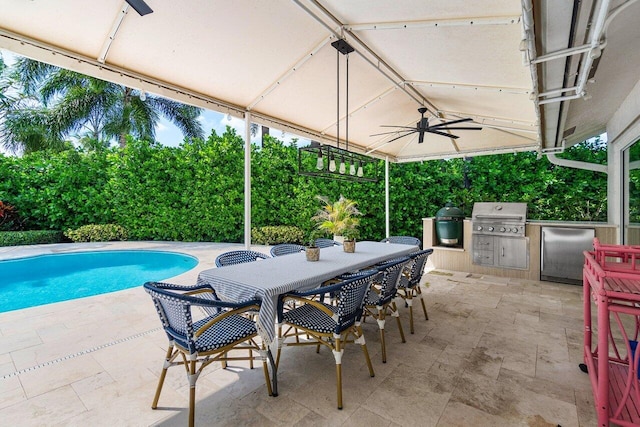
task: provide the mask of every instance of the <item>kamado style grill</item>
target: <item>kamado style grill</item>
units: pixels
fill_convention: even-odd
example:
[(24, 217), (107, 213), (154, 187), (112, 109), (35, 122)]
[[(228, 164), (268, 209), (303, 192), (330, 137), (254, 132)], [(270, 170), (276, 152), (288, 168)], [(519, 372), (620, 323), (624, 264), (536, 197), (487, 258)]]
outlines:
[(472, 216), (473, 264), (509, 268), (527, 269), (529, 258), (528, 237), (525, 236), (525, 229), (527, 210), (526, 203), (479, 202), (474, 204)]

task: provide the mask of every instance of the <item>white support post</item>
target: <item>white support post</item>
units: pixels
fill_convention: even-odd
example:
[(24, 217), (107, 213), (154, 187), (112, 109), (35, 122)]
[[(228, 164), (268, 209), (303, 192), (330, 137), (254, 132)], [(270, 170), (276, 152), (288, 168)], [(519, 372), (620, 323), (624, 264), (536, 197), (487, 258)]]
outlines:
[(385, 223), (386, 229), (385, 227), (385, 232), (387, 239), (390, 235), (390, 208), (389, 185), (389, 158), (387, 155), (385, 158)]
[(245, 248), (250, 251), (251, 247), (251, 114), (248, 110), (245, 114), (245, 146), (244, 169), (244, 238)]

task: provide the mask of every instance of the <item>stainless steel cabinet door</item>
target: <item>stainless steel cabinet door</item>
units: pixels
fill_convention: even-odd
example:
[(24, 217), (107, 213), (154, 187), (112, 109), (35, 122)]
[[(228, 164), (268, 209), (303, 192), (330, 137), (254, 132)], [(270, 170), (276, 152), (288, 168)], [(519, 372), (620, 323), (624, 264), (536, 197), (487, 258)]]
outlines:
[(508, 268), (527, 269), (529, 257), (528, 238), (504, 238), (496, 238), (495, 244), (497, 252), (496, 254), (498, 266)]

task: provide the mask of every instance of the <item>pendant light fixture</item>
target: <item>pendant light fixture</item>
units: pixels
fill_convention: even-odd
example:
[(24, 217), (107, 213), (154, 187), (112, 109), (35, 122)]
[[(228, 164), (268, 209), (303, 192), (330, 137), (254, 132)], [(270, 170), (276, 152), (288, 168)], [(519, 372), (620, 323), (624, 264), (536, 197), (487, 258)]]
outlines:
[[(339, 39), (330, 44), (336, 49), (336, 94), (336, 146), (324, 145), (313, 141), (309, 146), (298, 148), (298, 166), (299, 174), (304, 175), (343, 180), (376, 182), (378, 178), (378, 160), (362, 154), (349, 151), (349, 54), (354, 52), (354, 48), (344, 39)], [(342, 54), (346, 59), (346, 104), (344, 149), (340, 147), (340, 58)], [(324, 158), (328, 160), (325, 165)]]

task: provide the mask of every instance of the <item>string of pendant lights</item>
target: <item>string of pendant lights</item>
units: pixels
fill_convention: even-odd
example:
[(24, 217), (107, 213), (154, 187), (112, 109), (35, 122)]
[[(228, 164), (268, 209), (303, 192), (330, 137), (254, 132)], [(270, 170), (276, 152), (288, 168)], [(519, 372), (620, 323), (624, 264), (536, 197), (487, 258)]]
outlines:
[[(349, 54), (355, 49), (342, 38), (330, 44), (336, 49), (337, 63), (337, 93), (336, 112), (337, 116), (336, 125), (336, 146), (321, 144), (313, 141), (309, 146), (298, 148), (298, 170), (301, 175), (313, 176), (334, 179), (354, 181), (365, 181), (374, 182), (378, 180), (377, 165), (377, 160), (365, 155), (349, 151), (349, 109), (348, 105), (349, 97)], [(347, 109), (345, 128), (345, 149), (340, 148), (340, 54), (345, 55), (346, 59), (346, 111)]]

